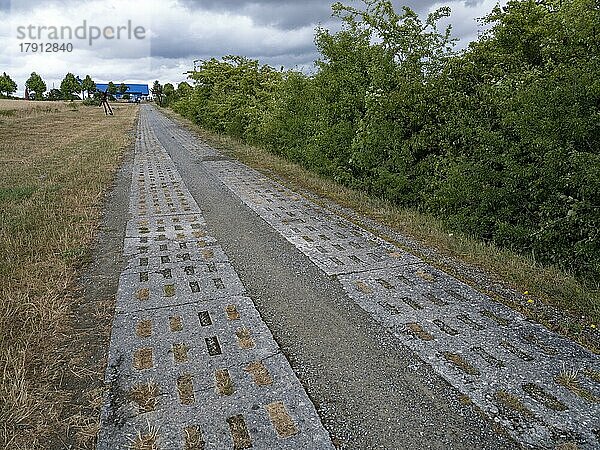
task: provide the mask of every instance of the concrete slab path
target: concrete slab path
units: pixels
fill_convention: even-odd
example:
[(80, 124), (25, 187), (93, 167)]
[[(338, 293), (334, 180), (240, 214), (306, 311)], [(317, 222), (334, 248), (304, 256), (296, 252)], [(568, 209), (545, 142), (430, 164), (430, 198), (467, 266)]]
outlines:
[(99, 448), (122, 448), (140, 432), (157, 431), (159, 448), (347, 448), (351, 449), (458, 448), (552, 448), (570, 443), (584, 449), (600, 447), (600, 360), (596, 355), (530, 321), (465, 284), (244, 165), (224, 157), (150, 105), (142, 105), (137, 139), (130, 209), (124, 248), (127, 267), (121, 275), (107, 376), (110, 389), (103, 414)]

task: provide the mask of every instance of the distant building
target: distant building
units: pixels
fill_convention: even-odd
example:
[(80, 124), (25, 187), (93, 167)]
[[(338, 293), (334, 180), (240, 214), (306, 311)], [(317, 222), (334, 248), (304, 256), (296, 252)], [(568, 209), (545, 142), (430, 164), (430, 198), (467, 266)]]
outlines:
[[(145, 100), (149, 97), (149, 88), (147, 84), (131, 84), (125, 83), (126, 86), (128, 86), (128, 90), (124, 94), (118, 93), (113, 96), (118, 99), (122, 99), (123, 95), (127, 95), (128, 93), (130, 99), (134, 101)], [(108, 89), (108, 84), (97, 83), (96, 86), (97, 90), (104, 92)], [(115, 83), (118, 89), (121, 83)]]

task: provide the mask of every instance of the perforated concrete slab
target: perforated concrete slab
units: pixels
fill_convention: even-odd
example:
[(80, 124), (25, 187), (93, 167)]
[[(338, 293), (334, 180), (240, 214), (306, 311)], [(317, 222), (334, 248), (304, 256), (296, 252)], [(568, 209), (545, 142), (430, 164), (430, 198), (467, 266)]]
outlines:
[(520, 441), (534, 445), (548, 446), (562, 434), (586, 448), (594, 448), (600, 411), (598, 401), (581, 395), (560, 384), (561, 372), (578, 370), (578, 385), (595, 397), (598, 387), (591, 377), (585, 375), (586, 369), (597, 374), (600, 368), (597, 358), (577, 345), (563, 339), (540, 326), (529, 322), (520, 315), (500, 305), (449, 276), (424, 266), (407, 269), (380, 270), (340, 276), (340, 280), (351, 297), (398, 336), (402, 342), (417, 353), (449, 381), (505, 426), (518, 435)]
[(163, 147), (159, 143), (142, 109), (136, 145), (130, 206), (131, 218), (127, 225), (124, 252), (126, 267), (120, 277), (106, 378), (108, 392), (102, 414), (98, 449), (126, 449), (138, 442), (153, 443), (160, 449), (297, 449), (301, 448), (328, 449), (334, 448), (313, 406), (255, 307), (225, 254), (207, 228), (201, 213)]
[(527, 446), (550, 448), (565, 442), (576, 443), (579, 448), (591, 449), (600, 447), (600, 359), (578, 345), (526, 320), (523, 316), (364, 230), (309, 202), (255, 171), (237, 162), (215, 161), (205, 163), (206, 167), (248, 206), (327, 274), (336, 275), (352, 299), (392, 332), (440, 375), (464, 394), (495, 421), (503, 425), (518, 441)]
[(363, 271), (378, 268), (398, 267), (419, 263), (417, 258), (375, 236), (346, 220), (332, 214), (312, 204), (290, 191), (276, 184), (237, 162), (227, 161), (205, 162), (206, 167), (222, 180), (224, 184), (252, 209), (325, 272), (331, 275)]

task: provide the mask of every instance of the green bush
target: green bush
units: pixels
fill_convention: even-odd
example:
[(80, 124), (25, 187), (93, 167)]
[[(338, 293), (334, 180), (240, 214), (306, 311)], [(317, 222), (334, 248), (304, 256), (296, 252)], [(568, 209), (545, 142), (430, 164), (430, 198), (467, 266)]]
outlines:
[(333, 4), (334, 13), (344, 24), (336, 34), (318, 28), (315, 41), (321, 54), (316, 73), (309, 76), (296, 71), (280, 72), (247, 58), (230, 56), (204, 62), (192, 76), (195, 86), (184, 90), (172, 108), (204, 127), (259, 145), (339, 182), (442, 218), (450, 229), (471, 234), (596, 281), (600, 278), (600, 40), (600, 10), (594, 0), (510, 0), (505, 8), (497, 7), (484, 19), (490, 29), (462, 52), (454, 52), (450, 29), (439, 31), (436, 24), (451, 11), (443, 7), (422, 20), (407, 6), (397, 12), (387, 0), (364, 0), (363, 9)]

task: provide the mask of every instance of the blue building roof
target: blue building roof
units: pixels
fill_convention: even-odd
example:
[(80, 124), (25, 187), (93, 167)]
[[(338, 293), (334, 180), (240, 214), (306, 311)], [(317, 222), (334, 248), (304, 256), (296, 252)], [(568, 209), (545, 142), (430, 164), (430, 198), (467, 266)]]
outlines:
[[(145, 95), (149, 95), (149, 88), (147, 84), (131, 84), (125, 83), (129, 89), (125, 92), (129, 94)], [(100, 91), (104, 92), (108, 88), (108, 84), (97, 83), (96, 88)], [(121, 83), (115, 83), (116, 86), (119, 87)]]

